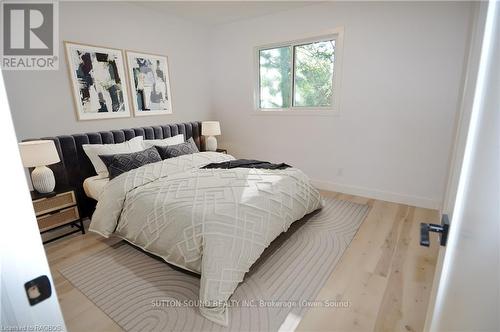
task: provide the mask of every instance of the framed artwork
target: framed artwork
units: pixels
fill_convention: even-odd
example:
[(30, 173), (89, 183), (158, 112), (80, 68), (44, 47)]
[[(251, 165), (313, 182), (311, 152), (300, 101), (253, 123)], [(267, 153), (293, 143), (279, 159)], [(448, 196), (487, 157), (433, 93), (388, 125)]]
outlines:
[(140, 53), (132, 51), (126, 51), (128, 70), (134, 113), (137, 116), (157, 115), (172, 114), (172, 108), (170, 86), (168, 66), (168, 60), (166, 56), (150, 54)]
[(128, 102), (128, 95), (122, 50), (101, 47), (70, 42), (65, 42), (65, 46), (70, 78), (72, 85), (75, 104), (77, 115), (79, 120), (89, 120), (113, 118), (126, 117), (130, 117), (130, 108)]

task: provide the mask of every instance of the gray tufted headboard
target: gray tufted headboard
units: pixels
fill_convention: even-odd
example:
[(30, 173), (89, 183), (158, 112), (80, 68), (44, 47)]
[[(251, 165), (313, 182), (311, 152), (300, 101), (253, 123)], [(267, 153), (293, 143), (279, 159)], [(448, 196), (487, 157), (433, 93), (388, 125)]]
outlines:
[(190, 123), (171, 124), (156, 126), (126, 129), (106, 131), (102, 132), (45, 137), (41, 139), (50, 139), (54, 141), (60, 157), (61, 162), (49, 166), (54, 172), (56, 179), (56, 185), (61, 186), (68, 185), (75, 188), (77, 196), (79, 201), (82, 217), (90, 217), (95, 209), (96, 201), (87, 197), (84, 192), (83, 187), (83, 182), (86, 178), (97, 175), (89, 159), (83, 150), (82, 144), (109, 144), (120, 143), (131, 139), (137, 136), (142, 136), (146, 139), (161, 139), (177, 135), (183, 133), (186, 139), (192, 137), (201, 151), (202, 149), (201, 122), (188, 122)]

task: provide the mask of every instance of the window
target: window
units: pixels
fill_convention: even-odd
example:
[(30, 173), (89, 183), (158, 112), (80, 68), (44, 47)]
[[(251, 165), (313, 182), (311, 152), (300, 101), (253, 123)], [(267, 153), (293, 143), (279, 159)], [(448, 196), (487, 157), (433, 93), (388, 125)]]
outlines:
[(265, 111), (330, 110), (336, 109), (336, 77), (338, 73), (339, 62), (337, 55), (340, 43), (339, 32), (331, 35), (293, 42), (284, 43), (257, 48), (258, 70), (258, 82), (256, 103), (259, 110)]
[(260, 108), (289, 108), (291, 105), (291, 92), (292, 78), (291, 47), (281, 47), (272, 49), (262, 50), (259, 51), (260, 80)]

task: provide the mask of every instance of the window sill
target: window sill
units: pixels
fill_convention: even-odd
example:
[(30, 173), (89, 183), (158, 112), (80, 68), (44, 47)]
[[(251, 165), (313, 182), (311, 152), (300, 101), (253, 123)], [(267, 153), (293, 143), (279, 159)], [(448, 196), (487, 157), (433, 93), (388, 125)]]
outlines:
[(252, 110), (252, 114), (258, 116), (317, 116), (338, 117), (340, 112), (333, 109), (303, 109), (299, 110), (295, 109), (268, 109), (264, 110), (262, 109), (258, 109), (253, 111)]

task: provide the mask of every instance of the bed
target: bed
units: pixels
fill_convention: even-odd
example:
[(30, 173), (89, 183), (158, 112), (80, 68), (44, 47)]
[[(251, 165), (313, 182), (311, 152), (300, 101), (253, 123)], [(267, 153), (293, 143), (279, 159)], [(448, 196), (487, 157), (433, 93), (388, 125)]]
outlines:
[(89, 230), (106, 237), (117, 236), (144, 250), (162, 258), (169, 263), (200, 275), (199, 311), (204, 317), (224, 326), (228, 325), (228, 300), (253, 264), (276, 237), (287, 230), (293, 222), (321, 207), (320, 193), (310, 184), (309, 178), (300, 170), (292, 167), (284, 169), (260, 169), (244, 168), (222, 169), (203, 169), (204, 165), (235, 160), (231, 155), (213, 152), (200, 152), (171, 158), (145, 165), (122, 174), (98, 187), (98, 179), (90, 177), (85, 180), (85, 191), (97, 199), (97, 206), (93, 214)]

